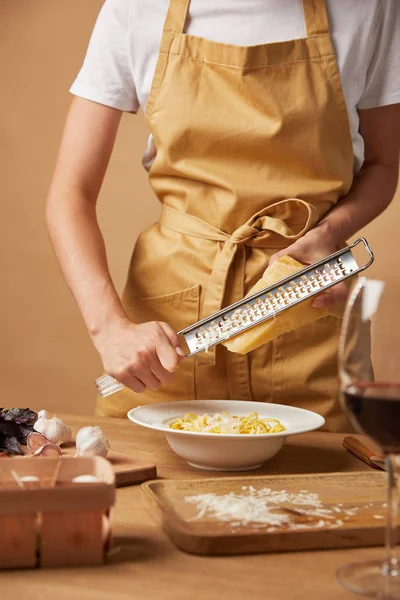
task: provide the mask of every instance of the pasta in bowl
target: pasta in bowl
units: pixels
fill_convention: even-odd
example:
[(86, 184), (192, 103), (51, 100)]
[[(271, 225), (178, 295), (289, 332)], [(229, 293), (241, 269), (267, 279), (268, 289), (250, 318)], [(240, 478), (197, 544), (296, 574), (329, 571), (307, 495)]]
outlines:
[(173, 451), (191, 465), (198, 468), (222, 471), (243, 471), (257, 468), (278, 453), (287, 437), (321, 428), (325, 422), (323, 417), (311, 411), (290, 406), (267, 403), (227, 400), (194, 400), (188, 401), (170, 402), (140, 406), (129, 411), (128, 418), (135, 424), (162, 432)]
[(221, 414), (217, 413), (213, 415), (204, 414), (200, 415), (189, 413), (183, 416), (173, 420), (168, 424), (171, 429), (183, 431), (191, 431), (203, 433), (233, 434), (246, 434), (250, 435), (257, 434), (279, 433), (286, 430), (278, 419), (270, 418), (261, 418), (256, 411), (246, 416), (231, 415), (226, 411)]

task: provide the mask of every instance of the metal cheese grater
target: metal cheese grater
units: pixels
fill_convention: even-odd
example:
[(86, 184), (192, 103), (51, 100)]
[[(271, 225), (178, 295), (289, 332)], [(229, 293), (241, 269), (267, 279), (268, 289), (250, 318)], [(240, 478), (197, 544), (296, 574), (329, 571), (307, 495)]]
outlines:
[[(328, 289), (338, 283), (368, 268), (374, 262), (374, 255), (367, 241), (363, 237), (348, 246), (272, 285), (227, 307), (216, 313), (178, 332), (178, 336), (182, 336), (188, 350), (186, 357), (192, 356), (224, 341), (262, 322), (272, 318), (284, 311)], [(124, 388), (124, 385), (106, 374), (95, 380), (99, 396), (106, 397)], [(352, 252), (358, 246), (367, 251), (369, 259), (360, 267)]]

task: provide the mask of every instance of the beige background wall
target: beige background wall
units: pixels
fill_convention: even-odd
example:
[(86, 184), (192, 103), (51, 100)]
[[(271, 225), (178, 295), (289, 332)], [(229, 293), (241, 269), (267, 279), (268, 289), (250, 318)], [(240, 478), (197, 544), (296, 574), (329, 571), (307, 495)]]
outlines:
[[(35, 409), (45, 408), (58, 412), (91, 413), (94, 407), (94, 378), (102, 373), (102, 366), (89, 340), (84, 326), (73, 300), (62, 279), (48, 240), (44, 223), (44, 204), (57, 149), (70, 99), (67, 91), (81, 65), (89, 36), (103, 0), (0, 0), (0, 66), (1, 80), (0, 111), (1, 275), (0, 313), (1, 333), (0, 375), (1, 379), (1, 406), (30, 406)], [(125, 115), (100, 200), (100, 220), (106, 240), (111, 270), (118, 289), (122, 289), (132, 246), (138, 232), (158, 217), (157, 203), (147, 185), (147, 178), (139, 160), (146, 142), (147, 132), (142, 115), (135, 117)], [(381, 218), (364, 231), (377, 255), (374, 273), (397, 271), (399, 266), (398, 235), (400, 208), (398, 198)]]

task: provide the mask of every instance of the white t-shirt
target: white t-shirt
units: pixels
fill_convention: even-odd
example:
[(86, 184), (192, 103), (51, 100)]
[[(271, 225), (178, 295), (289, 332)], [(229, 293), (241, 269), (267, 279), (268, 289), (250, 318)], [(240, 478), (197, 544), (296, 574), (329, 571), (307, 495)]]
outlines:
[[(165, 18), (169, 0), (106, 0), (97, 20), (82, 68), (70, 90), (75, 95), (128, 112), (137, 112), (140, 106), (144, 112), (153, 77)], [(355, 160), (355, 171), (359, 170), (363, 160), (363, 141), (358, 131), (358, 109), (366, 109), (400, 102), (400, 0), (327, 0), (328, 16), (350, 122)], [(244, 46), (275, 42), (306, 37), (302, 0), (191, 0), (186, 33), (216, 41)], [(151, 138), (143, 161), (145, 168), (150, 167), (156, 151)]]

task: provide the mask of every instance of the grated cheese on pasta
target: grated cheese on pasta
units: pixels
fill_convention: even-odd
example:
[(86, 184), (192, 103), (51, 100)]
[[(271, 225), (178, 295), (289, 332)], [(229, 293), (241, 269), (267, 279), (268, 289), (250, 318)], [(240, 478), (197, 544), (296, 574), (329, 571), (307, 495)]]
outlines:
[(181, 417), (175, 419), (168, 424), (170, 428), (176, 430), (207, 433), (228, 434), (271, 434), (285, 431), (285, 428), (278, 419), (268, 418), (261, 418), (256, 411), (246, 416), (239, 417), (225, 412), (212, 415), (207, 414), (199, 415), (188, 413)]

